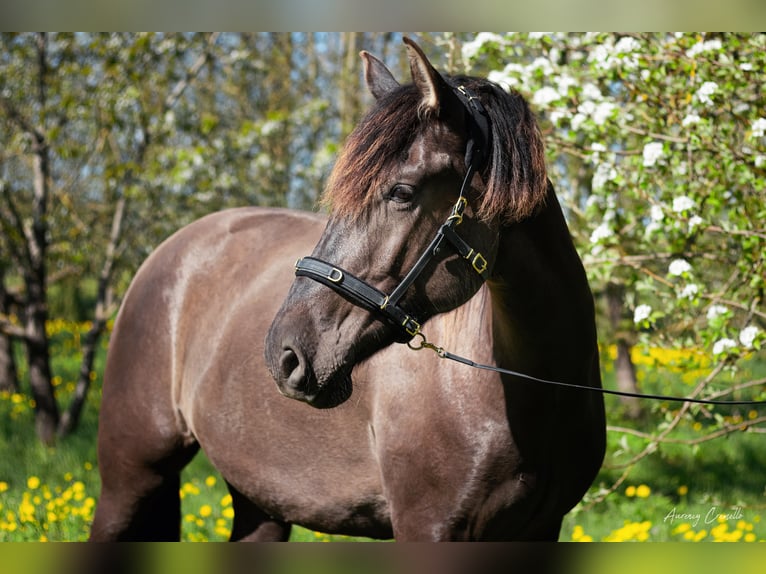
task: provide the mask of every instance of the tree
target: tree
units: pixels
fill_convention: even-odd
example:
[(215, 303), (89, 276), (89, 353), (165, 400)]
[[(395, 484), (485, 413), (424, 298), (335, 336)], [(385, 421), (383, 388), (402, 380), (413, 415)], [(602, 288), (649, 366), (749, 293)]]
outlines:
[[(549, 34), (507, 35), (481, 34), (464, 46), (463, 55), (469, 63), (491, 69), (490, 77), (526, 94), (542, 116), (553, 180), (560, 179), (559, 192), (596, 293), (611, 293), (614, 321), (633, 328), (624, 341), (640, 340), (644, 345), (698, 349), (711, 359), (691, 396), (764, 398), (764, 379), (756, 378), (723, 384), (726, 376), (737, 372), (744, 359), (762, 351), (766, 321), (763, 286), (766, 279), (766, 192), (766, 126), (763, 71), (766, 67), (766, 34)], [(688, 403), (675, 410), (655, 404), (653, 409), (664, 410), (667, 420), (652, 433), (634, 433), (646, 439), (646, 447), (627, 466), (655, 450), (682, 421), (699, 416), (716, 422), (695, 444), (744, 428), (761, 433), (766, 417), (758, 416), (734, 425), (713, 408), (692, 409)], [(687, 368), (700, 368), (699, 359), (689, 359)]]
[[(65, 434), (75, 429), (90, 382), (95, 349), (116, 303), (111, 282), (121, 242), (130, 196), (137, 191), (138, 173), (147, 168), (148, 155), (158, 131), (156, 119), (173, 107), (204, 63), (206, 52), (181, 73), (173, 66), (159, 66), (159, 72), (151, 73), (156, 54), (144, 36), (124, 35), (74, 36), (37, 34), (33, 43), (30, 35), (5, 35), (7, 81), (0, 104), (11, 149), (18, 149), (6, 170), (12, 182), (1, 181), (4, 243), (25, 287), (21, 299), (23, 326), (16, 326), (4, 312), (1, 324), (6, 334), (18, 337), (26, 346), (30, 386), (36, 407), (36, 430), (44, 444), (52, 444), (57, 433)], [(99, 258), (102, 266), (96, 271), (98, 290), (90, 329), (84, 338), (82, 366), (72, 403), (62, 416), (54, 399), (46, 324), (48, 318), (47, 291), (52, 279), (48, 264), (54, 263), (60, 275), (93, 273)], [(31, 164), (31, 191), (25, 190), (25, 170)], [(103, 257), (94, 256), (93, 245), (103, 245)], [(35, 87), (35, 98), (25, 98), (30, 86)], [(94, 84), (100, 86), (95, 98), (91, 97)], [(167, 87), (159, 100), (157, 88)], [(35, 67), (25, 65), (34, 55)], [(55, 210), (51, 210), (51, 196), (55, 196)], [(29, 163), (19, 159), (31, 155)], [(106, 239), (99, 235), (106, 227)]]
[(32, 166), (31, 217), (25, 221), (7, 185), (2, 185), (2, 192), (5, 203), (4, 233), (20, 238), (17, 242), (8, 241), (12, 257), (21, 271), (25, 287), (24, 310), (24, 325), (13, 334), (20, 336), (26, 346), (30, 385), (35, 403), (37, 435), (46, 444), (53, 443), (59, 419), (59, 410), (53, 394), (46, 323), (48, 317), (47, 296), (48, 205), (51, 183), (50, 144), (49, 132), (61, 119), (51, 108), (48, 97), (49, 81), (49, 61), (47, 35), (39, 32), (34, 40), (34, 76), (29, 79), (34, 88), (27, 104), (4, 93), (0, 101), (6, 120), (18, 129), (27, 141)]
[[(342, 133), (342, 120), (353, 122), (361, 109), (362, 90), (358, 89), (361, 67), (355, 49), (386, 46), (393, 35), (360, 34), (350, 43), (333, 34), (258, 34), (0, 34), (0, 141), (0, 185), (2, 293), (13, 293), (0, 312), (1, 343), (13, 336), (26, 347), (39, 437), (46, 443), (75, 429), (92, 380), (95, 350), (134, 271), (156, 245), (180, 227), (211, 211), (249, 204), (312, 208), (322, 188)], [(62, 413), (53, 396), (46, 326), (52, 308), (82, 311), (82, 306), (51, 304), (51, 287), (58, 293), (76, 293), (86, 281), (95, 287), (84, 316), (91, 326), (82, 338), (82, 362), (73, 397)], [(343, 106), (337, 96), (343, 83), (348, 87)]]

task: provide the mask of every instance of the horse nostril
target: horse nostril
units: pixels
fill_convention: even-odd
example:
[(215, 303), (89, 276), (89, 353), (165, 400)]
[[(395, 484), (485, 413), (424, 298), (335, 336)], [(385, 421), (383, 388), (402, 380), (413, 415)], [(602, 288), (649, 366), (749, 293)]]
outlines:
[(280, 367), (282, 376), (284, 380), (291, 379), (293, 374), (301, 367), (301, 363), (295, 351), (290, 348), (285, 348), (280, 358)]

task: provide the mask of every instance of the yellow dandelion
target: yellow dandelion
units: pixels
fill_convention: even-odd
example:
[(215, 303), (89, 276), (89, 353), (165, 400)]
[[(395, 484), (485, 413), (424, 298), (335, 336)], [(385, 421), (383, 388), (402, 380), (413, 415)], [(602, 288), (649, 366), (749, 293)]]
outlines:
[(691, 524), (686, 522), (680, 524), (674, 529), (672, 533), (675, 535), (676, 534), (688, 533), (692, 528)]
[(705, 530), (699, 530), (701, 531), (697, 532), (693, 539), (696, 543), (703, 539), (707, 536), (707, 531)]
[(571, 537), (573, 541), (577, 541), (583, 537), (584, 535), (584, 530), (582, 526), (578, 525), (576, 525), (573, 530), (572, 535), (572, 537)]
[(696, 431), (700, 431), (701, 430), (703, 426), (701, 422), (698, 421), (694, 423), (692, 428)]
[(223, 517), (229, 519), (233, 519), (234, 517), (234, 510), (232, 507), (228, 507), (223, 509), (222, 514)]
[(754, 533), (750, 532), (748, 532), (744, 537), (745, 542), (755, 542), (756, 540), (756, 536)]
[(636, 487), (632, 485), (631, 485), (627, 487), (625, 491), (625, 495), (628, 497), (632, 497), (636, 495)]
[(679, 487), (677, 491), (680, 496), (685, 496), (687, 493), (688, 495), (688, 487), (685, 485), (683, 485)]
[(640, 498), (646, 498), (650, 496), (651, 492), (651, 491), (650, 487), (644, 484), (643, 484), (641, 485), (640, 485), (636, 488), (635, 495)]
[(204, 505), (200, 507), (199, 513), (201, 517), (207, 517), (211, 516), (212, 512), (212, 509), (210, 505)]
[(5, 492), (9, 489), (9, 487), (8, 483), (4, 481), (0, 481), (0, 493)]
[(207, 487), (213, 487), (216, 483), (216, 477), (213, 476), (209, 476), (205, 479), (205, 483)]
[(220, 504), (224, 507), (229, 506), (232, 504), (232, 497), (229, 493), (221, 498)]
[(40, 486), (41, 482), (39, 478), (35, 476), (30, 476), (27, 480), (27, 488), (31, 490), (35, 490), (36, 489)]
[(83, 466), (84, 469), (88, 471), (92, 470), (93, 468), (93, 466), (91, 462), (85, 462)]
[(752, 420), (758, 417), (758, 412), (755, 410), (750, 410), (748, 413), (748, 419)]

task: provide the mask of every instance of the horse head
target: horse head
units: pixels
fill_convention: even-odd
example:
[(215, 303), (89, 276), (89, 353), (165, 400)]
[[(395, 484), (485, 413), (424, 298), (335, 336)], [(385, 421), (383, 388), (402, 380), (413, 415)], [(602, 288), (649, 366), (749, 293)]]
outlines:
[(545, 200), (547, 183), (542, 139), (534, 118), (522, 97), (479, 78), (443, 76), (432, 66), (419, 46), (405, 37), (413, 83), (401, 86), (382, 62), (362, 51), (366, 83), (376, 103), (351, 133), (332, 171), (322, 201), (330, 210), (329, 221), (311, 256), (297, 262), (296, 278), (266, 337), (266, 362), (282, 394), (321, 407), (337, 406), (351, 396), (351, 368), (393, 342), (407, 342), (419, 334), (420, 325), (435, 315), (453, 310), (471, 298), (486, 279), (491, 279), (503, 227), (532, 216)]

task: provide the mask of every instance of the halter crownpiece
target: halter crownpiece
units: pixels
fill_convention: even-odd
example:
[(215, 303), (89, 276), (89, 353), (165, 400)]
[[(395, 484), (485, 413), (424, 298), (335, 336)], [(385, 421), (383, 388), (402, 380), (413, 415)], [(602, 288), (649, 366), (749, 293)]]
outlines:
[(398, 330), (400, 342), (407, 342), (420, 333), (421, 323), (398, 305), (401, 298), (439, 250), (445, 238), (460, 256), (468, 261), (473, 269), (485, 281), (488, 277), (488, 263), (486, 258), (459, 236), (455, 229), (462, 221), (467, 202), (465, 195), (474, 175), (487, 162), (489, 145), (489, 120), (485, 109), (475, 94), (462, 85), (453, 89), (466, 110), (469, 136), (466, 146), (465, 160), (467, 171), (461, 186), (458, 199), (446, 221), (441, 225), (434, 238), (412, 268), (392, 292), (388, 295), (345, 270), (314, 257), (303, 257), (295, 263), (295, 275), (310, 278), (330, 288), (354, 304), (385, 319)]

